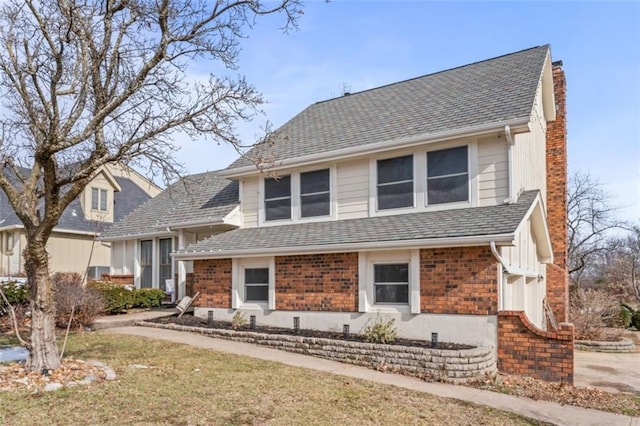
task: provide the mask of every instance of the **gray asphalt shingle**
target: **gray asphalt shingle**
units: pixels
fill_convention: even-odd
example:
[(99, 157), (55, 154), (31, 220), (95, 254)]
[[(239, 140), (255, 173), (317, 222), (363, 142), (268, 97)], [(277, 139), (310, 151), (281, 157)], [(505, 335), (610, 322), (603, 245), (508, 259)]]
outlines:
[(521, 195), (516, 203), (493, 206), (404, 214), (356, 219), (252, 228), (237, 229), (216, 235), (179, 251), (179, 253), (209, 253), (224, 257), (225, 252), (234, 252), (253, 249), (301, 248), (311, 246), (329, 246), (339, 244), (348, 244), (390, 242), (460, 237), (485, 236), (507, 234), (513, 233), (521, 222), (534, 201), (539, 191), (526, 191)]
[(530, 116), (545, 60), (549, 52), (549, 45), (544, 45), (472, 64), (313, 104), (279, 128), (273, 144), (259, 144), (229, 166), (227, 170), (248, 166), (258, 159), (278, 161), (358, 146), (444, 131), (448, 131), (486, 124), (496, 123)]
[(170, 186), (160, 194), (135, 210), (118, 222), (102, 235), (106, 238), (114, 238), (141, 235), (157, 232), (165, 232), (167, 227), (192, 222), (214, 222), (220, 220), (234, 209), (238, 204), (238, 183), (219, 177), (216, 172), (208, 172), (184, 177)]
[[(136, 208), (151, 198), (144, 190), (137, 185), (132, 180), (125, 177), (116, 176), (115, 178), (122, 190), (115, 193), (114, 206), (114, 221), (120, 220)], [(100, 221), (87, 220), (84, 215), (80, 200), (76, 197), (63, 212), (54, 230), (66, 230), (93, 233), (99, 234), (114, 225)], [(22, 225), (22, 223), (11, 206), (5, 193), (0, 190), (0, 226)], [(26, 176), (30, 171), (27, 169), (20, 169)], [(17, 183), (14, 177), (13, 181)]]

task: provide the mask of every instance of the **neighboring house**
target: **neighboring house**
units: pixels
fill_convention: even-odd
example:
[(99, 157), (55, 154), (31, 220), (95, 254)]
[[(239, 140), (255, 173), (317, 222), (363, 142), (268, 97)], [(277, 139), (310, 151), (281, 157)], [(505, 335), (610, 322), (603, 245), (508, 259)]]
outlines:
[[(110, 244), (95, 240), (98, 235), (140, 205), (159, 193), (161, 189), (136, 172), (120, 166), (105, 166), (99, 171), (78, 198), (66, 208), (52, 234), (47, 246), (50, 257), (50, 272), (75, 272), (83, 274), (88, 271), (89, 277), (99, 278), (101, 273), (108, 272), (111, 262), (111, 251)], [(26, 242), (23, 224), (15, 213), (4, 192), (0, 190), (0, 270), (3, 277), (24, 273), (23, 252)]]
[[(177, 276), (182, 296), (189, 282), (199, 294), (194, 315), (204, 317), (212, 310), (216, 318), (230, 319), (238, 309), (255, 316), (259, 324), (290, 327), (294, 317), (300, 317), (301, 327), (340, 330), (345, 323), (357, 330), (379, 315), (395, 318), (399, 333), (406, 337), (428, 339), (433, 331), (444, 341), (498, 347), (499, 368), (535, 376), (566, 381), (572, 381), (572, 328), (563, 324), (556, 334), (545, 312), (545, 303), (558, 321), (567, 321), (566, 228), (566, 149), (564, 76), (559, 63), (553, 66), (549, 46), (542, 46), (313, 104), (282, 126), (270, 141), (256, 146), (226, 169), (209, 176), (217, 182), (191, 202), (193, 217), (185, 221), (171, 209), (181, 198), (166, 207), (156, 198), (105, 233), (108, 241), (114, 241), (114, 249), (133, 254), (126, 265), (113, 263), (113, 274), (132, 273), (138, 286), (149, 264), (152, 277), (160, 277), (160, 239), (172, 237), (175, 261), (171, 276)], [(144, 233), (147, 210), (155, 210), (157, 225), (148, 240)], [(237, 206), (224, 196), (225, 203), (214, 202), (233, 185), (238, 185)], [(201, 239), (189, 231), (189, 220), (203, 230), (209, 224), (211, 237)], [(530, 361), (548, 348), (554, 363)], [(223, 210), (209, 216), (206, 206)]]

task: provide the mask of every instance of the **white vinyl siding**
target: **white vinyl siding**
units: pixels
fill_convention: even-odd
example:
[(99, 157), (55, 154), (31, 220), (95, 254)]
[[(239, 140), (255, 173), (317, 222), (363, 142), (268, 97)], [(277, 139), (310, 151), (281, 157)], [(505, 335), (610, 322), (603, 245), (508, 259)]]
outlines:
[(507, 143), (504, 135), (500, 138), (496, 137), (492, 138), (478, 140), (478, 201), (480, 206), (501, 205), (508, 197), (509, 188), (508, 175), (508, 162)]
[(527, 133), (515, 134), (514, 139), (515, 143), (514, 148), (514, 190), (517, 193), (524, 190), (532, 190), (537, 189), (541, 191), (542, 197), (546, 206), (546, 123), (543, 118), (542, 108), (541, 89), (539, 88), (534, 104), (534, 112), (532, 120), (530, 124), (531, 131)]
[(248, 228), (258, 227), (259, 207), (259, 177), (249, 177), (243, 179), (241, 196), (242, 195), (241, 205), (243, 217), (243, 227)]
[(337, 189), (338, 219), (346, 219), (363, 218), (368, 216), (369, 200), (369, 161), (365, 159), (337, 164)]

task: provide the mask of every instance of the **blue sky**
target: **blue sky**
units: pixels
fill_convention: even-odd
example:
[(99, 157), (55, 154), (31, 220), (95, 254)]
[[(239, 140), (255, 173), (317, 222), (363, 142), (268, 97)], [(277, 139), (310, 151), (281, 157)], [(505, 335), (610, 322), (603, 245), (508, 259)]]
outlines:
[[(243, 42), (238, 71), (262, 92), (268, 102), (263, 108), (265, 115), (253, 123), (238, 125), (244, 141), (251, 142), (266, 119), (278, 127), (311, 103), (341, 95), (344, 89), (355, 92), (544, 44), (551, 44), (553, 60), (563, 60), (568, 90), (567, 108), (569, 163), (570, 170), (589, 172), (602, 183), (612, 196), (612, 203), (620, 206), (619, 216), (637, 221), (640, 217), (640, 4), (632, 2), (498, 2), (350, 1), (335, 0), (329, 3), (314, 1), (307, 3), (297, 31), (287, 34), (280, 33), (281, 17), (269, 17), (259, 20)], [(224, 168), (238, 156), (233, 149), (203, 141), (184, 142), (178, 156), (190, 174)], [(217, 64), (198, 64), (201, 71), (216, 72)]]

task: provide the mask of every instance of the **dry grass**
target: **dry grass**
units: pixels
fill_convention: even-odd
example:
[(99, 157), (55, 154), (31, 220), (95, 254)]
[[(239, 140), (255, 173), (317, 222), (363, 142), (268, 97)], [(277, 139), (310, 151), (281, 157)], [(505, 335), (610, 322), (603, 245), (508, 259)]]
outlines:
[[(71, 337), (67, 353), (76, 359), (99, 359), (116, 370), (118, 377), (116, 381), (46, 393), (8, 392), (0, 393), (0, 424), (12, 425), (57, 424), (167, 424), (175, 425), (210, 424), (238, 425), (243, 424), (359, 424), (451, 424), (455, 425), (480, 424), (489, 425), (540, 424), (534, 421), (490, 408), (401, 389), (307, 370), (168, 343), (138, 338), (100, 334), (78, 334)], [(151, 367), (147, 369), (131, 368), (135, 363)]]

